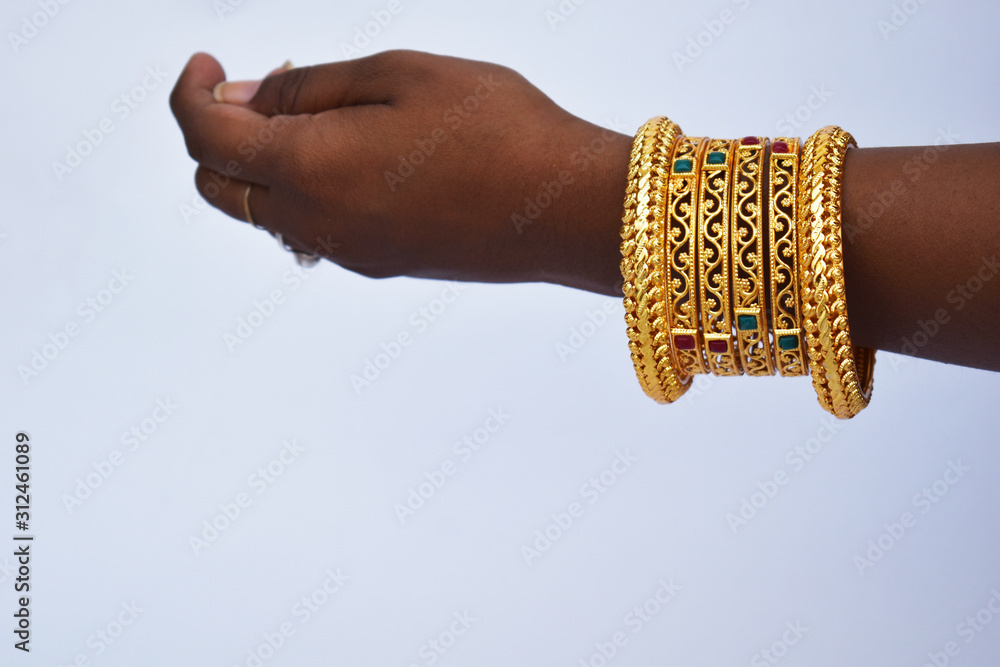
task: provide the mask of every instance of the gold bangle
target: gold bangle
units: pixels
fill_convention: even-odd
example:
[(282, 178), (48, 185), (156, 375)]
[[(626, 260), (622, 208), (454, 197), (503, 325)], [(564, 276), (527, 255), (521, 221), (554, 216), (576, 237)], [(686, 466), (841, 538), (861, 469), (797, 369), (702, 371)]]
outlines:
[(665, 270), (668, 276), (667, 309), (671, 348), (674, 355), (674, 364), (682, 378), (689, 379), (691, 375), (707, 373), (708, 369), (702, 351), (703, 347), (698, 312), (697, 279), (698, 273), (697, 244), (697, 200), (701, 174), (698, 167), (708, 139), (681, 136), (677, 141), (670, 172), (668, 190)]
[(697, 221), (699, 279), (699, 305), (705, 352), (709, 369), (714, 375), (725, 376), (742, 374), (740, 363), (733, 345), (733, 332), (730, 306), (729, 261), (730, 244), (729, 197), (735, 141), (714, 139), (709, 141), (699, 170), (703, 172), (698, 194)]
[(749, 135), (738, 142), (735, 152), (731, 222), (731, 265), (733, 309), (740, 360), (747, 374), (753, 376), (768, 376), (774, 374), (766, 313), (767, 286), (765, 282), (765, 238), (763, 226), (764, 215), (762, 198), (764, 158), (766, 139)]
[(836, 126), (827, 126), (811, 136), (803, 147), (799, 184), (800, 283), (802, 291), (802, 312), (811, 374), (820, 405), (839, 418), (846, 419), (857, 415), (870, 401), (873, 383), (874, 350), (852, 346), (849, 332), (841, 235), (841, 193), (843, 164), (847, 149), (857, 145), (850, 134)]
[(664, 300), (665, 288), (663, 249), (665, 206), (665, 191), (674, 141), (681, 128), (664, 117), (656, 117), (646, 122), (636, 135), (631, 156), (621, 235), (623, 289), (629, 347), (637, 376), (645, 393), (658, 402), (669, 403), (680, 397), (688, 388), (675, 371), (672, 362)]
[(776, 365), (781, 376), (799, 376), (808, 374), (802, 338), (799, 279), (799, 249), (797, 229), (799, 142), (798, 138), (779, 138), (772, 141), (769, 162), (769, 237), (770, 301)]

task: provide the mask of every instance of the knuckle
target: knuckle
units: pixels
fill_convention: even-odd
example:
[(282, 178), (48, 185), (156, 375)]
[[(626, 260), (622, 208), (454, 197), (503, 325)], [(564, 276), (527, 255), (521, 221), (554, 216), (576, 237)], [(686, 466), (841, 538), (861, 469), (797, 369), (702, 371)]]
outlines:
[(283, 114), (291, 114), (295, 113), (297, 99), (313, 69), (308, 67), (289, 70), (277, 78), (275, 96), (275, 103), (277, 112)]
[(404, 76), (411, 77), (431, 71), (429, 60), (433, 55), (411, 50), (397, 49), (380, 52), (355, 61), (355, 77), (368, 81)]
[(373, 71), (378, 72), (397, 69), (414, 65), (419, 58), (418, 52), (402, 49), (393, 49), (391, 50), (383, 51), (357, 61), (359, 65), (364, 64), (370, 67)]
[(188, 154), (194, 161), (200, 164), (206, 164), (208, 157), (207, 152), (204, 147), (203, 143), (198, 141), (192, 137), (185, 137), (185, 142)]

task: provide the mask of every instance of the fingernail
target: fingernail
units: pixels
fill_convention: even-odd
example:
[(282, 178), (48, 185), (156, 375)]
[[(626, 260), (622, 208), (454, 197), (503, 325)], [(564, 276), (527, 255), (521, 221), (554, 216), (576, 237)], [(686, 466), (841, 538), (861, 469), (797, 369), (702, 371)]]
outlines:
[(272, 70), (268, 73), (268, 77), (276, 75), (284, 72), (289, 70), (293, 68), (292, 62), (286, 60), (284, 64), (279, 67)]
[(253, 98), (260, 86), (261, 81), (245, 81), (223, 82), (219, 83), (213, 90), (213, 96), (216, 101), (221, 103), (238, 104), (246, 104)]

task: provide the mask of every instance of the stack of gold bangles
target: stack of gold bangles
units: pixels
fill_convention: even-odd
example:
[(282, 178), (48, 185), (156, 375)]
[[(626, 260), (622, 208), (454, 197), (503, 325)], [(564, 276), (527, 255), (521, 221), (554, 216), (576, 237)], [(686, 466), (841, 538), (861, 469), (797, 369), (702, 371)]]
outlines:
[(846, 302), (841, 233), (841, 187), (844, 158), (848, 147), (856, 145), (852, 136), (834, 125), (822, 128), (801, 145), (797, 138), (768, 139), (752, 135), (735, 141), (688, 137), (669, 118), (655, 117), (641, 127), (633, 142), (624, 208), (621, 252), (625, 316), (632, 360), (642, 388), (654, 400), (668, 404), (683, 395), (695, 374), (770, 376), (801, 376), (810, 374), (821, 405), (839, 418), (852, 418), (870, 402), (875, 351), (851, 345)]

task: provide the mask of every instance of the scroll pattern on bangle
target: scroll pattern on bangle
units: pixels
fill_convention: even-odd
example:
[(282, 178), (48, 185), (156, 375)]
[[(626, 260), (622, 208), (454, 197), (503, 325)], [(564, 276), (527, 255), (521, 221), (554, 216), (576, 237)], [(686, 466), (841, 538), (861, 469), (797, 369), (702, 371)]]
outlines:
[(766, 295), (763, 221), (764, 217), (761, 192), (766, 140), (760, 137), (745, 137), (739, 143), (736, 150), (733, 184), (731, 226), (731, 261), (733, 304), (738, 350), (746, 374), (753, 376), (765, 376), (774, 374), (766, 313)]
[(729, 265), (730, 203), (729, 199), (734, 141), (713, 139), (708, 143), (700, 169), (702, 173), (702, 181), (699, 189), (698, 206), (699, 303), (705, 351), (710, 371), (719, 376), (741, 375), (741, 366), (734, 348), (730, 304)]
[(799, 282), (799, 249), (797, 228), (799, 149), (799, 140), (795, 138), (778, 138), (772, 141), (769, 162), (769, 221), (771, 316), (774, 339), (776, 365), (781, 376), (799, 376), (808, 374), (802, 338), (801, 297)]
[(697, 199), (701, 173), (697, 168), (707, 143), (705, 138), (680, 137), (675, 150), (669, 180), (669, 204), (667, 212), (666, 257), (669, 272), (667, 305), (670, 317), (670, 333), (675, 366), (684, 377), (708, 371), (704, 358), (698, 312), (697, 276), (698, 268), (696, 231), (697, 215)]

